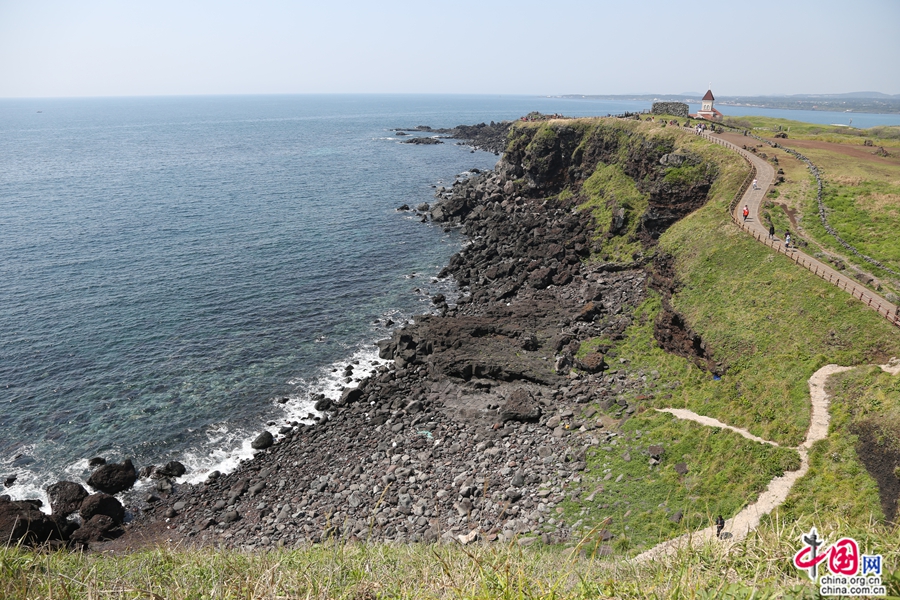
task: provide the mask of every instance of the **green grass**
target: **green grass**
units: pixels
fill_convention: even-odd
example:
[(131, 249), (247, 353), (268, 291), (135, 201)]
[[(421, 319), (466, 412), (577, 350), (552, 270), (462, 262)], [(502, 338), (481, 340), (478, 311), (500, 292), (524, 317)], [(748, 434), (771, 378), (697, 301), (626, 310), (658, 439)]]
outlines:
[(790, 138), (799, 138), (841, 143), (863, 144), (866, 139), (871, 140), (874, 145), (900, 147), (900, 127), (875, 127), (867, 129), (807, 123), (793, 120), (755, 116), (745, 116), (743, 117), (728, 117), (724, 119), (725, 124), (752, 130), (756, 133), (766, 136), (781, 132), (787, 133)]
[[(730, 552), (723, 552), (721, 542), (712, 542), (665, 559), (642, 564), (588, 558), (580, 547), (569, 548), (502, 546), (327, 544), (298, 550), (248, 554), (231, 551), (172, 549), (149, 550), (126, 555), (28, 552), (16, 549), (0, 549), (0, 596), (6, 600), (159, 600), (259, 600), (421, 598), (473, 599), (608, 599), (632, 600), (742, 598), (769, 599), (816, 599), (816, 590), (805, 575), (791, 566), (791, 557), (799, 548), (803, 529), (774, 520), (735, 545)], [(886, 572), (884, 578), (890, 594), (900, 595), (900, 553), (895, 532), (853, 531), (844, 521), (820, 522), (819, 532), (831, 541), (850, 532), (861, 544), (863, 553), (883, 553)]]
[(881, 507), (877, 485), (860, 460), (861, 447), (858, 432), (861, 424), (873, 425), (886, 448), (894, 452), (900, 452), (900, 376), (891, 376), (875, 366), (864, 366), (831, 376), (828, 387), (831, 398), (830, 411), (832, 419), (828, 437), (815, 445), (810, 454), (810, 471), (792, 490), (781, 510), (783, 517), (807, 527), (813, 524), (819, 515), (843, 514), (850, 526), (858, 530), (874, 529), (891, 530), (883, 525), (884, 515)]
[[(803, 149), (805, 154), (823, 171), (826, 184), (823, 198), (828, 214), (829, 223), (845, 241), (894, 270), (900, 273), (900, 248), (896, 233), (900, 224), (900, 164), (873, 163), (833, 152), (815, 149)], [(857, 263), (863, 269), (890, 280), (899, 279), (850, 254), (825, 230), (818, 216), (818, 206), (814, 195), (806, 201), (803, 224), (808, 233), (832, 252), (845, 255), (848, 262)]]
[[(828, 220), (842, 238), (861, 252), (881, 262), (894, 271), (900, 271), (900, 246), (896, 242), (896, 232), (900, 222), (900, 163), (896, 159), (884, 160), (874, 154), (877, 147), (886, 147), (896, 156), (900, 142), (900, 127), (879, 127), (866, 130), (808, 124), (792, 121), (759, 117), (748, 117), (733, 121), (736, 124), (753, 128), (758, 135), (770, 136), (779, 131), (789, 132), (789, 139), (776, 141), (790, 148), (794, 139), (813, 140), (855, 146), (870, 143), (862, 156), (850, 155), (835, 148), (828, 149), (796, 147), (820, 169), (825, 183), (823, 200), (828, 211)], [(862, 271), (883, 279), (882, 283), (895, 293), (900, 292), (900, 282), (897, 277), (849, 253), (826, 231), (819, 218), (814, 182), (803, 165), (780, 150), (764, 147), (759, 151), (778, 156), (787, 180), (779, 189), (779, 202), (799, 211), (804, 237)], [(776, 206), (764, 212), (764, 217), (771, 217), (780, 233), (789, 225)]]
[(858, 530), (879, 527), (883, 521), (884, 515), (879, 505), (878, 488), (859, 460), (855, 447), (857, 440), (856, 436), (845, 431), (831, 432), (827, 438), (816, 443), (810, 451), (810, 471), (795, 484), (779, 511), (782, 518), (791, 522), (796, 522), (807, 528), (816, 525), (821, 518), (832, 518), (836, 515), (844, 515), (851, 526)]
[[(609, 543), (619, 552), (636, 553), (683, 533), (708, 527), (718, 513), (730, 518), (746, 505), (753, 502), (773, 478), (800, 467), (797, 451), (752, 442), (729, 430), (708, 427), (651, 410), (635, 416), (624, 423), (621, 434), (612, 444), (595, 448), (589, 455), (589, 474), (582, 479), (580, 499), (566, 503), (567, 520), (573, 523), (581, 520), (583, 530), (604, 529), (616, 536)], [(665, 449), (661, 464), (651, 468), (647, 448), (659, 444)], [(679, 475), (674, 468), (679, 463), (685, 463), (687, 474)], [(681, 519), (672, 516), (681, 513)]]
[[(671, 302), (704, 341), (714, 360), (722, 365), (725, 373), (719, 381), (690, 361), (664, 352), (653, 338), (653, 325), (662, 305), (654, 293), (638, 309), (624, 340), (593, 339), (581, 343), (580, 355), (599, 348), (605, 352), (610, 363), (622, 359), (631, 371), (658, 373), (633, 394), (648, 396), (641, 402), (657, 407), (688, 408), (787, 446), (802, 443), (809, 425), (810, 406), (807, 379), (820, 367), (831, 362), (844, 365), (865, 364), (900, 355), (900, 336), (889, 323), (842, 292), (750, 238), (732, 225), (725, 208), (747, 173), (743, 161), (732, 154), (723, 152), (693, 135), (677, 140), (678, 151), (691, 152), (716, 165), (720, 174), (711, 191), (711, 202), (671, 228), (660, 240), (660, 250), (674, 255), (680, 288)], [(616, 531), (619, 546), (636, 547), (676, 533), (664, 510), (649, 510), (677, 492), (678, 487), (664, 478), (644, 481), (640, 487), (648, 501), (640, 506), (639, 532)], [(858, 520), (872, 519), (873, 482), (857, 462), (828, 477), (851, 476), (843, 487), (858, 486), (860, 497), (851, 510), (839, 502), (829, 506), (825, 489), (807, 496), (811, 503), (840, 515), (846, 512)], [(604, 198), (610, 188), (617, 196), (630, 189), (614, 166), (602, 165), (584, 187), (592, 198)], [(730, 514), (741, 495), (746, 497), (758, 482), (747, 481), (741, 489), (726, 487), (703, 499), (705, 509)], [(587, 522), (598, 522), (610, 515), (624, 527), (621, 517), (628, 509), (618, 504), (616, 513), (589, 510)], [(707, 525), (708, 513), (682, 511), (693, 516), (684, 526), (689, 528)], [(611, 215), (598, 203), (588, 203), (599, 223), (605, 224)], [(730, 456), (720, 468), (729, 473), (736, 458)], [(582, 517), (573, 503), (568, 518)], [(585, 480), (599, 477), (594, 467)], [(818, 446), (812, 460), (818, 460)]]
[(830, 377), (827, 388), (831, 397), (830, 412), (832, 418), (828, 437), (814, 445), (810, 453), (810, 470), (794, 487), (780, 510), (781, 517), (808, 528), (823, 516), (842, 515), (854, 530), (891, 530), (883, 525), (884, 515), (880, 505), (877, 485), (859, 459), (859, 436), (854, 432), (856, 424), (875, 419), (881, 426), (892, 430), (887, 440), (900, 446), (900, 377), (892, 376), (873, 366), (864, 366)]
[(834, 287), (735, 229), (721, 207), (711, 203), (672, 227), (660, 241), (661, 249), (676, 256), (676, 268), (684, 287), (673, 299), (673, 304), (704, 339), (715, 360), (725, 366), (726, 374), (720, 382), (706, 382), (695, 388), (683, 386), (681, 397), (687, 407), (748, 429), (761, 437), (792, 446), (803, 440), (808, 423), (809, 405), (806, 379), (825, 363), (852, 365), (868, 363), (900, 354), (900, 335), (887, 321)]
[[(819, 167), (825, 182), (824, 201), (828, 211), (829, 222), (848, 243), (894, 270), (900, 272), (900, 245), (895, 243), (895, 232), (900, 225), (900, 163), (850, 156), (834, 149), (824, 150), (799, 147), (800, 151), (807, 156)], [(780, 149), (762, 146), (759, 151), (778, 158), (778, 167), (784, 171), (785, 182), (778, 185), (762, 206), (761, 217), (764, 224), (774, 223), (778, 237), (788, 228), (796, 241), (809, 244), (804, 250), (820, 259), (836, 256), (845, 265), (854, 267), (846, 273), (852, 276), (855, 271), (869, 272), (880, 280), (870, 288), (883, 293), (900, 293), (900, 278), (865, 261), (849, 252), (826, 231), (819, 218), (815, 181), (805, 164)], [(794, 211), (800, 228), (789, 221), (786, 210)], [(791, 146), (791, 139), (779, 142)]]
[[(590, 210), (594, 216), (600, 232), (608, 232), (615, 212), (620, 209), (624, 209), (626, 218), (622, 231), (615, 235), (609, 236), (604, 245), (604, 260), (627, 262), (632, 260), (632, 255), (641, 249), (641, 244), (633, 238), (640, 223), (637, 217), (646, 211), (648, 204), (648, 195), (640, 193), (634, 181), (625, 174), (620, 165), (616, 164), (606, 165), (600, 164), (589, 178), (584, 183), (582, 189), (588, 200), (578, 207), (583, 210)], [(605, 237), (604, 233), (598, 235)]]

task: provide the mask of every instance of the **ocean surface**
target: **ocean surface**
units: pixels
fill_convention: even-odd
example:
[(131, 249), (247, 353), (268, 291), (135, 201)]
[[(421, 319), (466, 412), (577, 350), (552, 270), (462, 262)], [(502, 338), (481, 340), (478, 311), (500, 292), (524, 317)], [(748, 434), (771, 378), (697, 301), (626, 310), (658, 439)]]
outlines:
[[(448, 96), (320, 96), (295, 96), (0, 100), (0, 483), (13, 476), (16, 482), (1, 491), (15, 498), (44, 497), (43, 487), (60, 479), (84, 481), (89, 457), (131, 458), (138, 467), (180, 459), (190, 470), (183, 480), (200, 481), (212, 469), (227, 470), (252, 454), (249, 443), (264, 427), (274, 431), (287, 422), (307, 420), (314, 414), (310, 394), (321, 393), (334, 397), (379, 363), (372, 343), (389, 335), (388, 319), (398, 324), (430, 309), (430, 296), (439, 291), (454, 299), (453, 284), (435, 277), (463, 240), (395, 209), (432, 201), (435, 186), (448, 185), (473, 168), (490, 169), (499, 158), (453, 143), (423, 146), (401, 144), (392, 128), (425, 125), (443, 127), (517, 118), (533, 110), (576, 116), (605, 115), (647, 109), (650, 104), (534, 97)], [(349, 363), (355, 369), (349, 382), (342, 373)]]

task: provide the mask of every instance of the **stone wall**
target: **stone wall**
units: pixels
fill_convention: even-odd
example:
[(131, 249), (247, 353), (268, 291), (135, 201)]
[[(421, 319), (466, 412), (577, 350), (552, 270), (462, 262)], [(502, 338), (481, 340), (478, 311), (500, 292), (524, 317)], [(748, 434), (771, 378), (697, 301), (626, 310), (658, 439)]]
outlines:
[(688, 104), (677, 102), (654, 102), (650, 113), (656, 115), (670, 115), (687, 118), (689, 115), (689, 108)]

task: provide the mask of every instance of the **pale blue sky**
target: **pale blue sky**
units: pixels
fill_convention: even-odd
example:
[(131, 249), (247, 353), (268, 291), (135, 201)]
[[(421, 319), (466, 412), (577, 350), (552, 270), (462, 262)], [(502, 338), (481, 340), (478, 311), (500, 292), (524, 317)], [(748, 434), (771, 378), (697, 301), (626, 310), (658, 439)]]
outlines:
[(703, 92), (709, 82), (719, 96), (872, 91), (900, 94), (900, 0), (856, 0), (851, 3), (827, 0), (658, 1), (654, 0), (454, 1), (329, 1), (127, 0), (0, 0), (0, 97), (179, 95), (190, 94), (352, 93), (610, 94)]

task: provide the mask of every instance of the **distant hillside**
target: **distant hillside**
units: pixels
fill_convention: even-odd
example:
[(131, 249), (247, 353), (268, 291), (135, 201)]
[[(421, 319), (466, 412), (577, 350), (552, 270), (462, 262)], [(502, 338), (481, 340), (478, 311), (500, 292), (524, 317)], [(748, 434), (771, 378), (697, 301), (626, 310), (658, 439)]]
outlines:
[[(720, 105), (749, 106), (764, 108), (806, 110), (862, 112), (884, 114), (893, 114), (900, 113), (900, 95), (891, 95), (878, 92), (853, 92), (838, 94), (806, 94), (775, 96), (717, 96), (716, 100)], [(623, 100), (664, 101), (677, 101), (697, 104), (703, 93), (684, 93), (680, 94), (663, 94), (659, 95), (647, 94), (623, 95), (584, 95), (572, 94), (559, 96), (563, 98), (577, 98)]]

